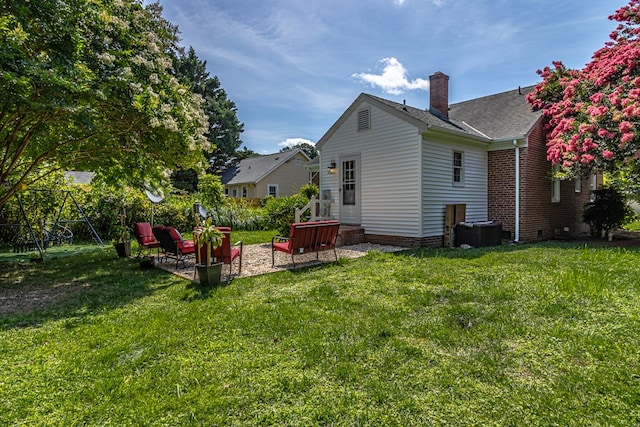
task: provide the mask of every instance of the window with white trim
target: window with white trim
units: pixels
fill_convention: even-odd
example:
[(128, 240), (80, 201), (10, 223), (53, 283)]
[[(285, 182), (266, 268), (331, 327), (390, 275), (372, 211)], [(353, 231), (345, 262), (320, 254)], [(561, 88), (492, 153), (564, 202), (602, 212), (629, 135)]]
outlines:
[(233, 198), (237, 198), (237, 189), (234, 188), (232, 191), (232, 196)]
[(242, 198), (247, 198), (247, 187), (243, 186), (242, 189)]
[(464, 186), (464, 153), (459, 151), (453, 151), (453, 159), (452, 164), (453, 170), (452, 181), (454, 186)]
[(560, 164), (556, 164), (552, 167), (551, 200), (552, 203), (556, 203), (560, 202), (560, 179), (556, 176), (560, 169)]
[(267, 187), (267, 195), (275, 197), (278, 197), (278, 185), (276, 184), (268, 184)]
[(370, 110), (371, 109), (368, 108), (360, 110), (357, 112), (358, 116), (357, 129), (359, 131), (369, 130), (371, 128), (370, 117)]

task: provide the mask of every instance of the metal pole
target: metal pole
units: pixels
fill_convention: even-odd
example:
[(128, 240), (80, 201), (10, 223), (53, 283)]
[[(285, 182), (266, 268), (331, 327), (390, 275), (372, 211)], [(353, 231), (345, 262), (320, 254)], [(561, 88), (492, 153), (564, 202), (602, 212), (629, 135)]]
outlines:
[(38, 250), (42, 259), (44, 259), (44, 252), (30, 222), (27, 216), (25, 211), (19, 194), (15, 193), (17, 199), (20, 210), (26, 222), (29, 229), (29, 231)]

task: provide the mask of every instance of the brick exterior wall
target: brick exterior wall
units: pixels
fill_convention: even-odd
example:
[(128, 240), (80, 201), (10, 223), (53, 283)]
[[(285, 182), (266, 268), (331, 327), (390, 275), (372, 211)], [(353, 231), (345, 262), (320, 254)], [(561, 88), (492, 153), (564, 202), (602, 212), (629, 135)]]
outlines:
[[(588, 202), (590, 195), (589, 179), (583, 179), (581, 192), (575, 192), (575, 180), (560, 181), (560, 201), (555, 203), (551, 201), (552, 192), (551, 163), (546, 160), (546, 143), (543, 130), (543, 124), (541, 120), (532, 130), (529, 136), (527, 147), (520, 149), (520, 242), (533, 242), (552, 239), (560, 235), (567, 236), (576, 236), (589, 230), (581, 219), (584, 204)], [(511, 239), (515, 239), (515, 149), (489, 152), (489, 165), (488, 211), (490, 220), (497, 220), (503, 222), (503, 230), (511, 232)]]
[(514, 239), (515, 229), (515, 149), (492, 151), (488, 153), (488, 220), (500, 221), (503, 225), (503, 230), (511, 233), (510, 239)]
[(365, 233), (365, 238), (367, 242), (375, 244), (388, 245), (411, 248), (422, 247), (444, 247), (444, 236), (437, 236), (418, 238), (413, 237), (393, 236), (385, 235), (367, 234)]

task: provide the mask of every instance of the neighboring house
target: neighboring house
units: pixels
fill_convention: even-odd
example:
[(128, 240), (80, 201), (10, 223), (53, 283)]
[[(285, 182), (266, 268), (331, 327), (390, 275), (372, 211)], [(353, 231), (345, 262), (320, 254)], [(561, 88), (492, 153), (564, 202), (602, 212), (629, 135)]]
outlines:
[(222, 174), (221, 181), (225, 188), (225, 195), (234, 198), (262, 198), (268, 195), (279, 197), (289, 196), (297, 193), (301, 187), (309, 182), (309, 172), (305, 167), (310, 158), (300, 149), (296, 149), (273, 154), (243, 159), (237, 164), (226, 169)]
[(320, 154), (321, 197), (331, 200), (330, 215), (345, 224), (361, 225), (368, 241), (405, 246), (443, 246), (444, 239), (446, 205), (465, 205), (467, 222), (502, 221), (504, 239), (520, 242), (529, 242), (549, 239), (559, 234), (577, 234), (588, 230), (581, 220), (582, 210), (597, 182), (588, 178), (580, 182), (552, 180), (552, 164), (546, 160), (546, 150), (542, 112), (533, 110), (524, 97), (533, 87), (521, 88), (452, 105), (448, 103), (448, 76), (437, 71), (430, 79), (430, 109), (423, 110), (362, 93), (317, 143)]

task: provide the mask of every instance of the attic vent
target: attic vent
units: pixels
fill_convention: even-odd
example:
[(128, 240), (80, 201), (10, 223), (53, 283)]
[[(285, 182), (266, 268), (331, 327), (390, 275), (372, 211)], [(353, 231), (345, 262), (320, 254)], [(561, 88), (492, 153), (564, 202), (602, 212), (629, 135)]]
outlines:
[(370, 129), (370, 109), (366, 109), (358, 111), (358, 131), (361, 131)]

